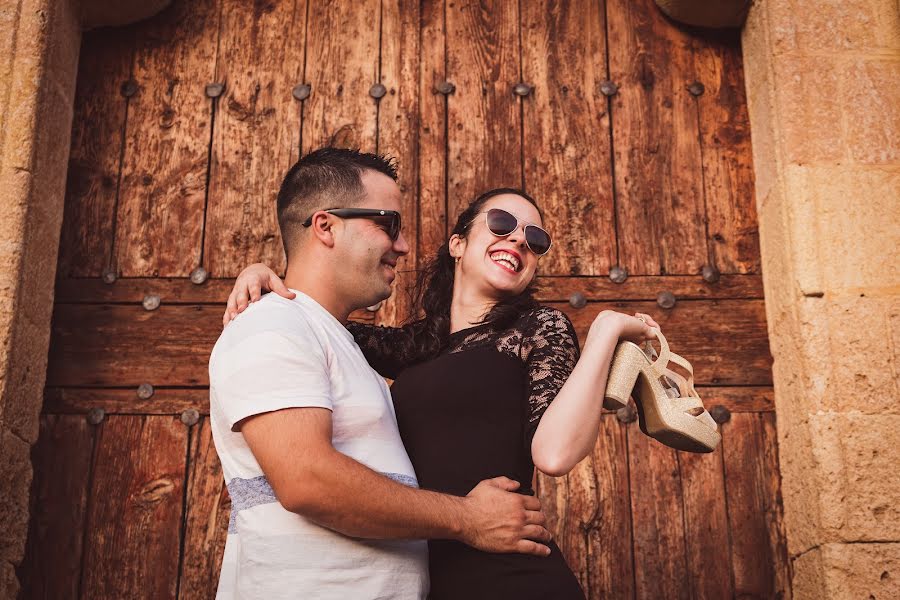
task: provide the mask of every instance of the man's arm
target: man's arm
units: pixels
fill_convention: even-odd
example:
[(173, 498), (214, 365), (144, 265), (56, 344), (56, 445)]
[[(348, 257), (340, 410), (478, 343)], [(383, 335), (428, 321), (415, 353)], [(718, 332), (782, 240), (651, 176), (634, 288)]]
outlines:
[(547, 542), (550, 537), (537, 499), (512, 492), (520, 485), (504, 477), (483, 481), (464, 498), (407, 487), (378, 473), (336, 450), (332, 445), (332, 412), (323, 408), (293, 408), (256, 415), (245, 420), (240, 430), (283, 507), (324, 526), (349, 536), (378, 539), (455, 539), (485, 551), (548, 555), (550, 549), (537, 541)]

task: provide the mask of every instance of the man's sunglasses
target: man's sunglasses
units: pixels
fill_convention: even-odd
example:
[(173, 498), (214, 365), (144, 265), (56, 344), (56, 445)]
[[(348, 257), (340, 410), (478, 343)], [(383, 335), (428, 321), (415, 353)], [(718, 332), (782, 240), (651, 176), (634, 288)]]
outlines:
[[(334, 209), (326, 209), (324, 212), (346, 219), (353, 218), (365, 218), (371, 220), (386, 232), (392, 241), (397, 241), (401, 230), (401, 217), (399, 211), (375, 209), (351, 208), (336, 208)], [(305, 227), (310, 227), (312, 223), (312, 215), (302, 225)]]
[[(504, 210), (497, 208), (491, 208), (486, 213), (486, 223), (489, 230), (494, 236), (505, 237), (513, 233), (519, 226), (519, 222), (516, 216)], [(526, 244), (536, 255), (543, 256), (549, 251), (552, 242), (550, 236), (544, 229), (532, 224), (525, 224), (524, 229)]]

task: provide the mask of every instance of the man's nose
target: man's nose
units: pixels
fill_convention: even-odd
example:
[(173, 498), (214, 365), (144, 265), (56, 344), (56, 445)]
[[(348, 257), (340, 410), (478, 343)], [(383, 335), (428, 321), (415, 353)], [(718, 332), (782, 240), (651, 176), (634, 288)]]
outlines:
[(393, 249), (398, 255), (402, 256), (408, 254), (410, 251), (410, 247), (404, 235), (401, 230), (401, 232), (398, 237), (395, 241), (393, 245)]

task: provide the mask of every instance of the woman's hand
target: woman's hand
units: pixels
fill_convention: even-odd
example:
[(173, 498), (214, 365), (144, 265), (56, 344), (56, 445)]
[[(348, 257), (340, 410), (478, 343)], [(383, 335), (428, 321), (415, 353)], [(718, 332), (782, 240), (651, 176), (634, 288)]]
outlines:
[(288, 299), (294, 299), (296, 294), (290, 291), (274, 271), (262, 263), (256, 263), (247, 267), (240, 273), (228, 298), (225, 312), (223, 316), (223, 328), (251, 303), (259, 300), (263, 293), (272, 291)]
[(617, 332), (618, 339), (641, 343), (645, 341), (657, 339), (652, 330), (653, 328), (660, 329), (659, 325), (651, 316), (644, 313), (637, 313), (633, 316), (609, 310), (604, 310), (598, 314), (591, 326), (587, 337), (586, 344), (594, 338), (610, 332)]

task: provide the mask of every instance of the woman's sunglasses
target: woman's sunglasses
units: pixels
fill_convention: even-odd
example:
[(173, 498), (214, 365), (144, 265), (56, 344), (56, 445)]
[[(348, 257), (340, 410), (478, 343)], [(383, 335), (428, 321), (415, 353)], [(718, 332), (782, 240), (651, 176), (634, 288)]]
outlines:
[[(505, 237), (513, 233), (519, 226), (519, 222), (516, 216), (504, 210), (497, 208), (491, 208), (486, 213), (486, 223), (489, 230), (494, 236)], [(549, 251), (552, 242), (550, 236), (544, 229), (532, 224), (525, 224), (524, 229), (526, 244), (536, 255), (543, 256)]]
[[(346, 219), (351, 218), (364, 218), (369, 219), (386, 232), (392, 241), (397, 241), (401, 230), (401, 217), (399, 211), (375, 209), (351, 208), (336, 208), (334, 209), (326, 209), (324, 212)], [(312, 223), (312, 215), (302, 225), (308, 228)]]

